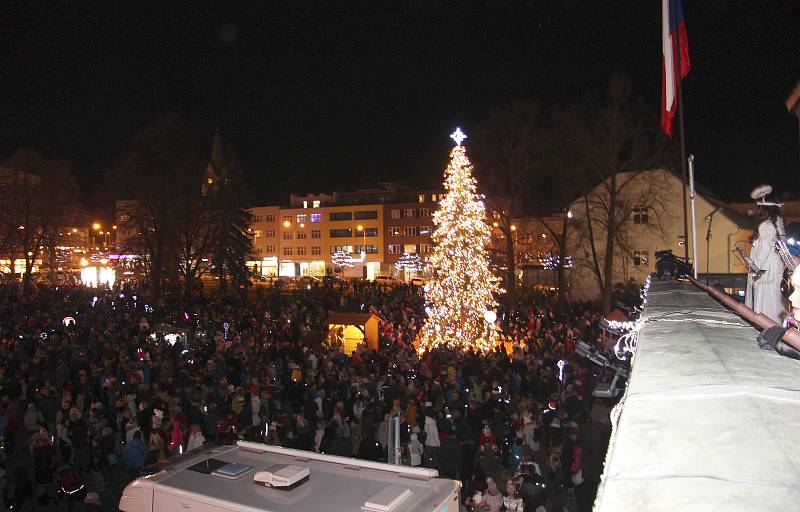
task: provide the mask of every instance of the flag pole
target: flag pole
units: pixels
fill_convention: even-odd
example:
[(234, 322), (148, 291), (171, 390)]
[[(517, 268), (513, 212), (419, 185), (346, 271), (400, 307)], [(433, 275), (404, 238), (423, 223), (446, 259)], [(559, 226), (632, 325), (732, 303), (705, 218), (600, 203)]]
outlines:
[(697, 279), (698, 273), (697, 264), (698, 266), (696, 239), (697, 241), (696, 232), (696, 218), (695, 201), (696, 193), (694, 177), (694, 155), (689, 155), (689, 189), (691, 204), (692, 230), (692, 247), (693, 265), (692, 263), (694, 279)]
[[(684, 110), (683, 105), (681, 65), (680, 37), (672, 38), (673, 58), (676, 62), (675, 71), (677, 74), (677, 105), (680, 140), (680, 156), (682, 188), (683, 225), (684, 257), (688, 263), (689, 255), (688, 222), (687, 195), (687, 162), (685, 142)], [(677, 20), (677, 2), (669, 2), (670, 8), (670, 16)]]

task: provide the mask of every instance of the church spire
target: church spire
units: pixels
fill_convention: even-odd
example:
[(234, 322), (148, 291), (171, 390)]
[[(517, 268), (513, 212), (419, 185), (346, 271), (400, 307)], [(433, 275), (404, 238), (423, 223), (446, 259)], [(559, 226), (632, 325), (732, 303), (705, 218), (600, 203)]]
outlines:
[(219, 132), (219, 128), (218, 125), (215, 129), (212, 145), (212, 149), (209, 163), (213, 166), (215, 173), (221, 174), (225, 165), (224, 163), (223, 148)]

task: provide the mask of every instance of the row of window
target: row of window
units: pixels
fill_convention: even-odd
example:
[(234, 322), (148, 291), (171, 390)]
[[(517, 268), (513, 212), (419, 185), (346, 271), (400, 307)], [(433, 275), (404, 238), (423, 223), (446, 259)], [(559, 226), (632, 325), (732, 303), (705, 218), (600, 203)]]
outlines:
[(354, 232), (354, 230), (350, 228), (343, 228), (341, 229), (334, 229), (330, 230), (330, 237), (333, 238), (349, 237), (358, 236), (374, 237), (378, 235), (378, 228), (365, 228), (361, 231)]
[[(302, 256), (307, 254), (307, 248), (303, 246), (301, 246), (294, 248), (292, 247), (283, 247), (283, 256), (292, 256), (295, 252), (295, 248), (298, 256)], [(310, 252), (311, 255), (321, 255), (321, 246), (312, 246)]]
[(430, 217), (431, 213), (429, 208), (408, 208), (406, 209), (396, 209), (390, 210), (390, 218), (395, 220), (400, 219), (406, 219), (425, 218)]
[(402, 254), (406, 252), (416, 252), (420, 254), (427, 254), (432, 252), (432, 248), (430, 244), (418, 244), (418, 246), (400, 245), (402, 244), (390, 244), (387, 246), (388, 250), (388, 254)]
[[(378, 218), (378, 212), (375, 210), (367, 211), (345, 212), (334, 212), (329, 214), (330, 221), (353, 220), (369, 220)], [(430, 208), (407, 209), (396, 209), (390, 210), (390, 218), (395, 220), (400, 219), (426, 218), (431, 216)], [(648, 224), (649, 221), (648, 206), (637, 207), (632, 209), (632, 219), (635, 224)], [(304, 213), (295, 215), (294, 221), (299, 224), (308, 222), (313, 223), (319, 223), (322, 219), (322, 213), (314, 213), (306, 214)], [(253, 216), (253, 223), (267, 222), (270, 223), (275, 222), (275, 215), (271, 214), (265, 216), (257, 215)], [(287, 214), (282, 220), (291, 222), (293, 217)], [(420, 194), (420, 202), (424, 202), (424, 196)], [(436, 201), (437, 195), (432, 195), (432, 201)], [(267, 230), (267, 232), (273, 231), (273, 235), (265, 235), (268, 236), (274, 236), (274, 230)]]
[(370, 210), (368, 211), (342, 212), (333, 212), (329, 214), (329, 220), (333, 221), (352, 220), (361, 220), (378, 219), (378, 212), (375, 210)]
[[(331, 255), (337, 252), (344, 252), (350, 254), (359, 254), (364, 251), (367, 254), (378, 254), (380, 248), (376, 245), (331, 245), (328, 250)], [(417, 252), (421, 254), (426, 254), (430, 253), (432, 249), (430, 244), (420, 244), (417, 246), (412, 246), (396, 244), (387, 245), (389, 254), (402, 254), (405, 252)], [(307, 255), (307, 248), (303, 246), (298, 247), (284, 247), (282, 252), (284, 256), (299, 255)], [(275, 245), (268, 245), (263, 248), (255, 248), (256, 254), (275, 254)], [(321, 255), (321, 246), (312, 246), (310, 249), (310, 255)]]
[(403, 227), (392, 227), (388, 228), (388, 237), (405, 236), (428, 236), (432, 234), (432, 230), (431, 226), (407, 226)]
[(252, 218), (253, 223), (257, 223), (266, 222), (271, 223), (275, 222), (275, 215), (273, 214), (269, 214), (264, 216), (258, 215), (254, 215)]

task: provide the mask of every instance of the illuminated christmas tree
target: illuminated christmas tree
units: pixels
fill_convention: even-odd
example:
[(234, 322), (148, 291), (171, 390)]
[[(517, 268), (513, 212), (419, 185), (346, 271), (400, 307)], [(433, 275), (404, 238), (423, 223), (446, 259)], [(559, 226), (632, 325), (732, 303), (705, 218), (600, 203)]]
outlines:
[(464, 350), (476, 349), (482, 351), (490, 350), (494, 345), (495, 332), (493, 328), (496, 286), (489, 268), (489, 259), (486, 247), (490, 238), (490, 229), (486, 221), (485, 206), (476, 188), (476, 181), (472, 174), (472, 166), (461, 143), (466, 136), (458, 128), (451, 136), (457, 143), (450, 153), (451, 160), (445, 172), (445, 195), (433, 217), (435, 228), (432, 237), (435, 245), (429, 264), (431, 278), (426, 288), (426, 297), (428, 317), (420, 336), (420, 353), (439, 346)]

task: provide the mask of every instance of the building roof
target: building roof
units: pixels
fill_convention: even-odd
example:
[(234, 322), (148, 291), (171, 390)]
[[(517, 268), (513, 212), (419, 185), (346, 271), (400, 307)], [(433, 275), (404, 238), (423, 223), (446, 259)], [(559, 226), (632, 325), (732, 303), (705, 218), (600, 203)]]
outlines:
[[(136, 481), (131, 485), (177, 496), (189, 501), (202, 503), (215, 510), (234, 510), (251, 512), (324, 511), (358, 511), (382, 492), (409, 490), (411, 494), (398, 506), (383, 509), (388, 511), (413, 510), (444, 510), (442, 503), (460, 486), (459, 482), (435, 477), (436, 471), (368, 462), (360, 460), (243, 442), (239, 442), (237, 446), (227, 446), (190, 452), (149, 479)], [(307, 481), (292, 489), (275, 489), (254, 483), (253, 474), (277, 464), (298, 465), (310, 469), (310, 477)], [(189, 469), (210, 458), (223, 463), (238, 463), (252, 468), (239, 477), (226, 478)]]
[(353, 313), (337, 312), (329, 315), (325, 323), (329, 325), (332, 324), (355, 325), (365, 325), (372, 317), (376, 318), (379, 322), (383, 322), (382, 318), (371, 313), (361, 313), (355, 312)]
[(795, 437), (800, 416), (799, 361), (779, 356), (776, 352), (760, 349), (756, 342), (757, 330), (690, 283), (654, 281), (650, 288), (630, 378), (613, 433), (594, 510), (599, 512), (629, 510), (711, 510), (744, 511), (791, 509), (800, 499), (800, 465), (800, 446)]

